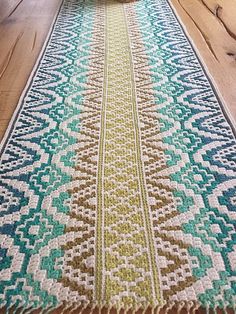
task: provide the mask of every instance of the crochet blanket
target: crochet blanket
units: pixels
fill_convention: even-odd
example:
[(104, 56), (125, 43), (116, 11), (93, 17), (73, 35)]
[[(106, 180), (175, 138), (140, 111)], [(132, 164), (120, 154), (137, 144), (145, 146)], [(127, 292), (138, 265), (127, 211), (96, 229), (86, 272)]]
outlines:
[(91, 311), (133, 311), (143, 310), (157, 311), (174, 309), (175, 314), (183, 308), (190, 312), (200, 307), (204, 309), (234, 309), (236, 304), (236, 141), (233, 126), (181, 25), (167, 0), (142, 0), (124, 4), (114, 0), (64, 0), (40, 58), (16, 110), (1, 146), (0, 179), (0, 305), (3, 309), (40, 310), (78, 313), (85, 309)]

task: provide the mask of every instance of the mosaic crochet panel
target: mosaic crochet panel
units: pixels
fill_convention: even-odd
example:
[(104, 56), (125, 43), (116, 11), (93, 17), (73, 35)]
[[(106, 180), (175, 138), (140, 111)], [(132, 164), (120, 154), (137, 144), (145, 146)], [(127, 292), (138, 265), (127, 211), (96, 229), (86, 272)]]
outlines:
[(76, 307), (128, 309), (186, 307), (190, 310), (198, 307), (211, 308), (236, 308), (236, 143), (235, 132), (207, 76), (170, 5), (167, 0), (145, 0), (124, 4), (114, 0), (64, 0), (46, 47), (5, 139), (1, 145), (0, 174), (0, 308), (39, 308)]

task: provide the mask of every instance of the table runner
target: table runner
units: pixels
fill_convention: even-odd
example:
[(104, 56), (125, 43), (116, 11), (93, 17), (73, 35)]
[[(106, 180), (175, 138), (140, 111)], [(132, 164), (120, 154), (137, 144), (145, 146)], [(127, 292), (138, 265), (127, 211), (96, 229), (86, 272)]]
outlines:
[(233, 127), (185, 33), (167, 0), (144, 0), (123, 4), (114, 0), (65, 0), (55, 21), (47, 43), (18, 106), (1, 146), (0, 199), (1, 204), (0, 219), (0, 306), (6, 309), (36, 310), (79, 312), (83, 309), (96, 310), (155, 311), (186, 308), (189, 313), (200, 307), (204, 309), (234, 309), (236, 302), (236, 170), (236, 143)]

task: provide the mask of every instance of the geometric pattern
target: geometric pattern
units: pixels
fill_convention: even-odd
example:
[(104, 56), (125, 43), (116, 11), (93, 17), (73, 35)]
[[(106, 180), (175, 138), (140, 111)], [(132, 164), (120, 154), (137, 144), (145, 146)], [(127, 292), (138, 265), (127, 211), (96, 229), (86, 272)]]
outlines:
[(33, 309), (48, 310), (58, 308), (62, 310), (94, 309), (155, 310), (175, 308), (176, 312), (185, 307), (189, 313), (200, 307), (207, 309), (236, 309), (236, 144), (235, 130), (193, 48), (167, 0), (142, 0), (124, 4), (114, 0), (64, 0), (45, 48), (16, 111), (0, 148), (0, 308), (29, 310)]

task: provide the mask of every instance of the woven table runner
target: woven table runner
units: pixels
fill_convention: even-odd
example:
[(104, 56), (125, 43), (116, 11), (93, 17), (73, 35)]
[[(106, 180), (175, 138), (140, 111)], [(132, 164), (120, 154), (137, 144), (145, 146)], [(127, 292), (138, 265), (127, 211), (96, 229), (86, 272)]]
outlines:
[(40, 312), (71, 313), (102, 311), (117, 313), (121, 310), (127, 312), (143, 311), (180, 313), (184, 307), (191, 314), (199, 308), (207, 310), (234, 310), (236, 305), (236, 141), (232, 124), (180, 23), (167, 0), (141, 0), (126, 4), (113, 0), (65, 0), (58, 13), (47, 41), (1, 144), (0, 184), (0, 305), (3, 311), (14, 310), (34, 312), (37, 308)]

